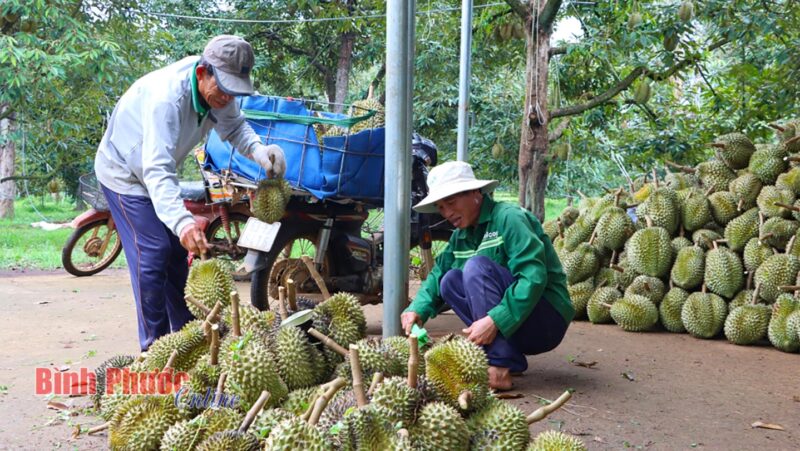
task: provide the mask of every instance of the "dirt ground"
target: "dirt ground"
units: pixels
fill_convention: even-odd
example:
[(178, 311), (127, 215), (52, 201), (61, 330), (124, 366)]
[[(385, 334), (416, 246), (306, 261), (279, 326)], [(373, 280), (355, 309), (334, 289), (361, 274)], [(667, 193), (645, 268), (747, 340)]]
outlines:
[[(800, 355), (779, 352), (770, 347), (738, 347), (721, 340), (699, 340), (686, 335), (659, 333), (636, 334), (623, 332), (614, 325), (598, 326), (580, 321), (572, 325), (563, 343), (553, 352), (529, 358), (530, 370), (515, 379), (515, 392), (523, 396), (512, 401), (528, 412), (538, 407), (541, 398), (554, 399), (567, 388), (576, 390), (570, 404), (530, 428), (533, 433), (552, 427), (580, 435), (590, 450), (625, 449), (671, 450), (695, 448), (719, 450), (800, 450)], [(126, 271), (115, 270), (80, 280), (64, 273), (0, 273), (0, 344), (0, 449), (104, 449), (106, 437), (71, 436), (77, 425), (94, 426), (102, 421), (85, 413), (89, 398), (47, 397), (34, 395), (35, 367), (67, 367), (71, 370), (91, 369), (113, 354), (138, 352), (132, 295)], [(457, 317), (446, 313), (426, 325), (433, 336), (461, 329)], [(381, 334), (381, 306), (367, 306), (366, 310), (370, 334)], [(772, 430), (750, 426), (757, 421), (779, 425), (786, 430)], [(48, 409), (48, 401), (64, 403), (70, 411)], [(240, 285), (241, 293), (249, 293), (245, 284)]]

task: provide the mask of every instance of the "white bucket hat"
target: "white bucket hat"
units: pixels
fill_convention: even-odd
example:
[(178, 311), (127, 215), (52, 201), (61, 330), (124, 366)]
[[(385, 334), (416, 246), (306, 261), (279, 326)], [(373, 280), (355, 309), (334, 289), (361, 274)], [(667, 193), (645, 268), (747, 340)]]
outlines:
[(461, 161), (452, 161), (444, 163), (433, 168), (430, 172), (427, 178), (427, 184), (429, 188), (429, 194), (421, 201), (413, 207), (417, 212), (424, 213), (434, 213), (438, 212), (435, 202), (461, 192), (479, 189), (484, 193), (490, 192), (500, 183), (496, 180), (480, 180), (475, 178), (473, 171), (470, 165)]

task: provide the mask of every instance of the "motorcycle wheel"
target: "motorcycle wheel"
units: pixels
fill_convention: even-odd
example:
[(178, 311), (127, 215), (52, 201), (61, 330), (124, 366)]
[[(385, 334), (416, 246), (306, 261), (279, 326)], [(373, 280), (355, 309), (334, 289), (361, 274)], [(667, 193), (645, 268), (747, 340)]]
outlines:
[[(232, 263), (235, 270), (231, 273), (235, 281), (246, 281), (250, 280), (250, 274), (246, 272), (240, 263), (244, 258), (246, 254), (246, 249), (241, 249), (241, 252), (234, 255), (226, 253), (213, 253), (213, 257), (228, 260)], [(221, 218), (216, 218), (208, 227), (206, 231), (206, 238), (209, 244), (227, 244), (227, 239)], [(231, 213), (230, 217), (231, 237), (235, 245), (237, 243), (245, 224), (248, 220), (248, 216), (240, 213)]]
[[(273, 282), (277, 277), (271, 273), (277, 262), (286, 258), (298, 259), (302, 254), (313, 258), (316, 251), (315, 242), (317, 238), (317, 230), (304, 230), (295, 228), (289, 225), (283, 225), (278, 233), (270, 251), (266, 253), (266, 261), (264, 267), (251, 273), (251, 304), (261, 310), (270, 310), (269, 297), (277, 298), (277, 288)], [(295, 243), (301, 244), (300, 248), (295, 252)], [(323, 267), (322, 276), (324, 277), (327, 271)], [(288, 268), (280, 268), (285, 271)]]
[[(81, 277), (93, 275), (103, 270), (113, 263), (119, 255), (122, 249), (121, 242), (115, 229), (109, 230), (107, 220), (103, 219), (83, 225), (77, 229), (71, 234), (62, 250), (62, 264), (65, 270), (74, 276)], [(109, 243), (104, 252), (100, 253), (101, 244), (110, 233)]]

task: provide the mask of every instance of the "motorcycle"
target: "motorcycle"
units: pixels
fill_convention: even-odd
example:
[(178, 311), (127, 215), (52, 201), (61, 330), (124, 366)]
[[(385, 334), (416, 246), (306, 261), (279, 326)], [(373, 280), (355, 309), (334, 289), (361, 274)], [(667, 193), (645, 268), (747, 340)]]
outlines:
[[(313, 265), (330, 291), (344, 291), (360, 294), (363, 303), (378, 303), (382, 301), (383, 269), (383, 234), (381, 205), (344, 199), (320, 201), (309, 196), (296, 193), (289, 201), (279, 230), (268, 252), (252, 251), (258, 253), (251, 274), (251, 303), (261, 310), (269, 310), (269, 298), (278, 299), (278, 287), (285, 286), (289, 278), (293, 281), (298, 292), (308, 293), (319, 292), (311, 270), (301, 258), (306, 257), (313, 259)], [(424, 279), (432, 267), (435, 254), (444, 248), (452, 233), (452, 226), (438, 214), (422, 214), (412, 211), (410, 241), (410, 274), (412, 278)], [(412, 206), (428, 194), (427, 180), (428, 166), (436, 165), (438, 150), (433, 142), (415, 133), (412, 138)]]
[[(101, 272), (113, 263), (120, 254), (122, 246), (105, 198), (94, 175), (89, 173), (79, 178), (81, 198), (92, 207), (74, 219), (71, 225), (75, 230), (69, 237), (62, 251), (62, 264), (65, 270), (71, 274), (80, 277), (89, 276)], [(235, 245), (246, 223), (251, 214), (249, 208), (245, 204), (208, 203), (208, 194), (203, 182), (181, 182), (181, 196), (185, 206), (193, 215), (205, 233), (211, 256), (227, 259), (235, 264), (243, 259), (247, 251)], [(249, 274), (238, 268), (234, 273), (236, 280), (246, 280)]]

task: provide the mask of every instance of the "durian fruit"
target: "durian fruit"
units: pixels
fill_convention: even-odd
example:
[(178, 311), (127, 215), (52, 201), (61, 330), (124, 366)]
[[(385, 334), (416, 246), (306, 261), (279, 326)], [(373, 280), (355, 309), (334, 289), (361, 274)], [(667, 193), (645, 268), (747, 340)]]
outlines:
[(298, 416), (281, 408), (263, 409), (256, 417), (249, 430), (262, 441), (267, 438), (275, 427), (282, 422), (286, 420), (290, 420)]
[[(704, 228), (693, 232), (692, 237), (692, 242), (696, 245), (700, 247), (704, 250), (709, 250), (713, 248), (714, 241), (722, 239), (722, 236), (714, 230)], [(756, 235), (757, 233), (757, 223), (756, 225)]]
[(662, 227), (657, 227), (649, 226), (645, 228), (637, 231), (626, 244), (626, 253), (629, 265), (644, 274), (655, 277), (662, 277), (668, 273), (671, 267), (672, 257), (671, 239), (668, 231)]
[(560, 431), (548, 430), (537, 435), (530, 444), (526, 451), (586, 451), (587, 449), (581, 440), (574, 436), (566, 434)]
[(695, 187), (700, 183), (698, 181), (694, 174), (688, 174), (680, 172), (675, 173), (673, 172), (667, 171), (664, 178), (664, 184), (668, 187), (676, 191), (688, 189)]
[(754, 292), (750, 303), (731, 309), (725, 321), (724, 328), (724, 332), (727, 339), (732, 343), (739, 345), (750, 345), (766, 337), (771, 314), (771, 310), (769, 306), (758, 303), (758, 293), (761, 287), (757, 286)]
[(326, 369), (326, 363), (322, 354), (309, 340), (308, 335), (298, 327), (290, 326), (281, 326), (275, 339), (273, 351), (278, 372), (289, 390), (313, 386), (319, 383), (329, 375)]
[[(487, 401), (489, 395), (488, 376), (488, 360), (482, 348), (460, 336), (455, 336), (438, 343), (425, 353), (426, 367), (426, 376), (438, 397), (444, 402), (462, 412), (470, 412), (482, 408)], [(471, 399), (465, 406), (459, 399), (465, 391), (470, 391)]]
[(780, 189), (771, 185), (763, 187), (757, 199), (758, 209), (768, 218), (776, 217), (789, 218), (792, 211), (779, 205), (792, 205), (795, 200), (794, 194), (790, 191)]
[(800, 225), (797, 221), (789, 220), (777, 217), (772, 217), (767, 220), (761, 225), (759, 235), (761, 240), (770, 246), (780, 250), (785, 250), (786, 245), (791, 238), (795, 235)]
[(628, 262), (627, 256), (624, 252), (619, 255), (619, 264), (612, 266), (616, 273), (615, 283), (620, 289), (624, 290), (632, 283), (635, 278), (641, 274), (637, 269)]
[(740, 214), (738, 207), (738, 200), (735, 195), (727, 191), (713, 192), (708, 198), (708, 201), (713, 219), (718, 225), (723, 226), (727, 225), (729, 222)]
[(680, 213), (678, 197), (674, 190), (664, 187), (656, 189), (645, 201), (638, 206), (636, 211), (637, 217), (642, 218), (649, 217), (652, 221), (652, 225), (658, 227), (663, 227), (669, 234), (673, 234), (677, 231), (680, 220)]
[(290, 391), (286, 397), (280, 405), (281, 410), (289, 412), (294, 415), (302, 415), (312, 406), (316, 398), (324, 392), (324, 389), (319, 386), (310, 387), (300, 388)]
[[(398, 363), (402, 363), (405, 369), (399, 376), (407, 377), (407, 363), (410, 357), (410, 348), (408, 338), (399, 336), (393, 336), (382, 338), (381, 343), (382, 346), (393, 350), (394, 359), (396, 359)], [(423, 359), (419, 359), (418, 366), (418, 373), (424, 374), (424, 367), (425, 363)], [(425, 346), (419, 345), (418, 348), (419, 352), (424, 354), (424, 352), (431, 346), (427, 344)]]
[(394, 425), (402, 424), (402, 427), (408, 427), (412, 425), (415, 419), (416, 409), (419, 402), (419, 393), (414, 389), (409, 386), (406, 378), (395, 376), (384, 380), (374, 392), (370, 405), (378, 415), (385, 419)]
[(703, 186), (707, 189), (713, 189), (713, 191), (725, 191), (732, 180), (736, 178), (736, 174), (724, 163), (716, 159), (712, 159), (697, 165), (697, 174)]
[(725, 247), (717, 247), (707, 252), (706, 259), (704, 280), (707, 287), (714, 293), (729, 299), (741, 290), (744, 285), (744, 269), (740, 257), (736, 253)]
[[(359, 348), (359, 353), (363, 376), (366, 380), (370, 380), (376, 372), (380, 372), (386, 377), (407, 375), (407, 364), (408, 358), (396, 350), (393, 346), (385, 344), (382, 340), (373, 338), (369, 338), (358, 341), (356, 344)], [(335, 376), (343, 378), (350, 382), (352, 378), (352, 372), (349, 359), (347, 359), (338, 366), (335, 371)]]
[(254, 216), (261, 221), (268, 223), (273, 223), (281, 220), (291, 196), (291, 187), (286, 180), (280, 178), (262, 179), (251, 199), (251, 209)]
[(410, 432), (413, 439), (413, 444), (415, 449), (435, 451), (436, 450), (468, 450), (470, 435), (466, 423), (456, 409), (442, 402), (432, 402), (422, 407), (416, 423)]
[(793, 336), (797, 337), (798, 342), (798, 346), (800, 346), (800, 309), (797, 309), (787, 317), (786, 324), (786, 334), (789, 336)]
[[(785, 352), (797, 352), (800, 348), (800, 339), (796, 329), (790, 329), (788, 326), (788, 321), (800, 308), (800, 302), (789, 294), (781, 294), (777, 299), (772, 307), (772, 314), (769, 322), (767, 335), (771, 344), (778, 349)], [(792, 326), (798, 320), (792, 319)]]
[(792, 255), (786, 254), (776, 254), (771, 256), (758, 267), (755, 272), (754, 283), (761, 286), (760, 297), (770, 304), (774, 302), (782, 292), (780, 287), (793, 284), (800, 269), (800, 260)]
[[(210, 310), (219, 301), (223, 308), (230, 306), (230, 293), (235, 287), (233, 279), (227, 265), (220, 259), (210, 259), (203, 261), (194, 261), (190, 269), (185, 288), (186, 294), (191, 296), (198, 302)], [(187, 303), (187, 307), (196, 318), (205, 319), (206, 314), (191, 303)]]
[(564, 249), (570, 252), (574, 251), (578, 245), (589, 240), (595, 227), (595, 222), (590, 219), (587, 215), (580, 215), (574, 223), (565, 230), (564, 235)]
[(728, 190), (737, 198), (737, 208), (740, 210), (746, 210), (756, 206), (756, 201), (762, 187), (762, 183), (756, 176), (749, 172), (745, 172), (729, 183)]
[(688, 297), (689, 293), (683, 289), (678, 287), (673, 287), (667, 293), (658, 307), (659, 311), (659, 318), (661, 323), (668, 331), (676, 333), (682, 333), (686, 331), (681, 318), (682, 308)]
[(777, 178), (781, 173), (785, 172), (787, 168), (787, 163), (782, 159), (786, 156), (784, 152), (771, 146), (759, 148), (756, 145), (757, 149), (751, 156), (748, 168), (750, 172), (754, 174), (764, 185), (771, 185), (775, 183)]
[(660, 279), (650, 276), (642, 275), (635, 278), (633, 282), (625, 289), (624, 296), (638, 295), (643, 296), (650, 300), (653, 304), (658, 305), (661, 301), (666, 291), (664, 283)]
[(684, 230), (691, 232), (700, 229), (706, 224), (712, 220), (712, 212), (707, 197), (699, 189), (691, 188), (679, 193), (679, 198), (680, 216)]
[(398, 438), (394, 426), (380, 415), (369, 405), (363, 408), (354, 409), (345, 414), (340, 424), (333, 427), (331, 433), (334, 437), (334, 441), (340, 444), (340, 451), (359, 451), (393, 449), (397, 446)]
[(715, 148), (716, 156), (733, 170), (746, 168), (749, 163), (751, 155), (755, 152), (756, 148), (750, 139), (745, 135), (739, 132), (735, 132), (719, 136), (711, 145)]
[(596, 243), (610, 250), (619, 250), (635, 231), (634, 225), (630, 217), (623, 208), (613, 207), (605, 212), (600, 218), (597, 223), (596, 230)]
[(770, 124), (770, 126), (774, 128), (782, 145), (783, 145), (787, 152), (792, 153), (796, 153), (800, 152), (800, 145), (796, 136), (800, 135), (800, 123), (796, 118), (783, 124)]
[[(262, 311), (248, 303), (243, 303), (239, 305), (239, 312), (240, 330), (243, 335), (249, 333), (256, 337), (259, 337), (262, 341), (271, 340), (276, 333), (276, 329), (280, 322), (274, 311), (268, 310)], [(225, 309), (225, 323), (232, 324), (231, 309)]]
[(561, 259), (563, 268), (567, 276), (567, 282), (571, 284), (577, 283), (590, 278), (598, 271), (600, 263), (596, 252), (590, 243), (582, 243), (577, 246), (576, 250), (567, 254), (565, 258)]
[(254, 434), (247, 432), (243, 432), (236, 430), (225, 430), (227, 431), (216, 432), (207, 437), (207, 438), (197, 446), (197, 451), (227, 451), (231, 450), (244, 451), (256, 451), (260, 449), (258, 439)]
[(700, 286), (703, 282), (705, 267), (705, 252), (698, 246), (690, 246), (680, 250), (677, 255), (671, 270), (670, 276), (673, 283), (677, 286), (686, 290), (690, 290)]
[(341, 437), (339, 433), (343, 423), (344, 416), (357, 409), (357, 403), (353, 389), (345, 389), (337, 392), (324, 410), (318, 422), (317, 426), (326, 436), (329, 440), (333, 441), (336, 447), (341, 447)]
[(576, 321), (585, 318), (588, 303), (592, 295), (595, 291), (595, 287), (593, 280), (589, 279), (576, 284), (568, 285), (568, 290), (573, 307), (576, 313), (575, 317)]
[(110, 368), (114, 368), (121, 369), (129, 367), (134, 361), (136, 357), (129, 355), (116, 355), (101, 363), (94, 371), (95, 377), (95, 393), (91, 395), (94, 406), (98, 411), (101, 407), (101, 403), (106, 390), (106, 371)]
[[(356, 297), (348, 293), (341, 292), (335, 294), (330, 298), (316, 306), (313, 313), (313, 327), (346, 349), (353, 344), (366, 337), (366, 320), (359, 301)], [(344, 360), (342, 356), (326, 347), (323, 351), (331, 368), (336, 366)]]
[(131, 397), (119, 405), (110, 421), (109, 432), (109, 447), (113, 450), (149, 450), (158, 449), (165, 432), (174, 424), (182, 419), (181, 414), (174, 404), (174, 396), (140, 395)]
[(577, 219), (579, 217), (580, 213), (578, 209), (572, 206), (567, 206), (560, 215), (558, 219), (560, 220), (564, 227), (568, 227), (574, 223)]
[(586, 216), (590, 219), (592, 223), (596, 224), (599, 219), (608, 211), (616, 207), (616, 203), (618, 202), (618, 198), (614, 195), (609, 193), (598, 199), (591, 208), (587, 211)]
[(385, 114), (384, 106), (376, 99), (369, 98), (353, 102), (350, 110), (351, 116), (362, 116), (373, 110), (376, 113), (368, 119), (359, 122), (350, 127), (350, 133), (355, 134), (363, 130), (383, 127), (385, 123)]
[(184, 384), (190, 393), (197, 393), (201, 394), (215, 391), (222, 369), (220, 364), (212, 365), (210, 359), (210, 355), (201, 358), (188, 373), (189, 379)]
[(775, 183), (776, 188), (789, 191), (793, 193), (796, 196), (800, 195), (800, 167), (792, 167), (790, 170), (779, 175)]
[(658, 310), (655, 304), (645, 297), (638, 295), (629, 295), (617, 300), (610, 308), (610, 314), (615, 323), (619, 325), (624, 331), (634, 332), (650, 330), (658, 321)]
[(269, 391), (270, 395), (265, 408), (276, 405), (282, 401), (288, 393), (288, 389), (278, 372), (273, 356), (264, 346), (252, 340), (244, 342), (239, 348), (228, 351), (229, 355), (225, 362), (225, 370), (228, 374), (226, 382), (229, 393), (239, 396), (239, 406), (244, 410), (249, 409), (258, 398), (263, 390)]
[(555, 220), (547, 220), (542, 223), (542, 227), (544, 232), (550, 239), (552, 241), (556, 239), (556, 237), (563, 233), (561, 228), (563, 227), (557, 219)]
[(487, 406), (471, 415), (466, 421), (467, 428), (469, 432), (469, 449), (474, 451), (495, 450), (524, 450), (530, 439), (528, 429), (528, 425), (525, 414), (518, 408), (506, 402), (492, 397)]
[(757, 238), (751, 238), (748, 242), (743, 251), (743, 261), (745, 268), (748, 272), (755, 272), (758, 267), (765, 261), (774, 254), (772, 247), (766, 243)]
[(722, 331), (727, 313), (727, 305), (723, 299), (717, 295), (712, 293), (707, 293), (704, 286), (702, 292), (696, 292), (689, 295), (682, 308), (681, 317), (682, 322), (687, 331), (693, 336), (699, 338), (713, 338)]
[(725, 228), (724, 236), (730, 249), (737, 252), (742, 251), (749, 240), (758, 236), (759, 222), (759, 212), (758, 208), (752, 208), (736, 218), (730, 221)]
[(264, 450), (287, 450), (294, 449), (314, 451), (326, 451), (330, 449), (330, 445), (326, 443), (323, 433), (297, 416), (279, 423), (273, 428), (267, 438), (264, 446)]
[(237, 428), (245, 417), (242, 413), (234, 409), (224, 407), (203, 410), (203, 413), (190, 420), (184, 420), (174, 424), (166, 431), (161, 441), (161, 450), (166, 451), (194, 449), (208, 437), (215, 433)]
[(177, 371), (188, 371), (209, 351), (209, 345), (205, 337), (201, 320), (194, 320), (186, 325), (179, 331), (160, 337), (152, 343), (147, 352), (146, 358), (140, 365), (136, 365), (138, 370), (159, 370), (164, 368), (173, 351), (178, 351), (177, 357), (174, 361), (172, 368)]
[(683, 236), (679, 236), (674, 238), (671, 242), (672, 250), (673, 250), (673, 254), (677, 256), (678, 252), (683, 248), (692, 246), (694, 244), (689, 239)]
[(609, 308), (604, 306), (603, 304), (611, 305), (623, 296), (616, 288), (610, 287), (600, 287), (594, 291), (590, 297), (588, 303), (586, 310), (589, 321), (595, 324), (608, 323), (612, 322)]

